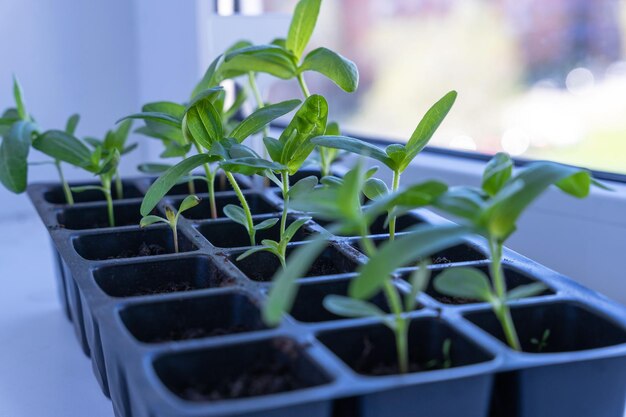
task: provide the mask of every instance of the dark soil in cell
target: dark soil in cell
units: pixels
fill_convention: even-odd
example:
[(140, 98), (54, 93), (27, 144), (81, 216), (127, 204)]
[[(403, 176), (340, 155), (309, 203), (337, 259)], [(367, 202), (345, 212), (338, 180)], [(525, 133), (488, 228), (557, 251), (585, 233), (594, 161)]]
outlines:
[[(380, 358), (372, 357), (374, 346), (372, 342), (366, 336), (363, 340), (364, 349), (354, 367), (357, 372), (365, 375), (376, 376), (397, 375), (401, 373), (397, 362), (380, 361)], [(411, 361), (409, 364), (409, 373), (419, 372), (429, 370), (441, 369), (439, 361), (432, 361), (432, 363), (424, 364)]]
[(477, 303), (481, 302), (480, 300), (464, 298), (441, 295), (435, 294), (437, 295), (430, 295), (438, 301), (445, 304), (454, 305), (464, 305)]
[(160, 337), (147, 340), (144, 342), (151, 343), (156, 343), (204, 338), (234, 334), (247, 332), (255, 330), (255, 328), (244, 324), (238, 324), (230, 327), (213, 329), (208, 330), (202, 327), (190, 328), (174, 329), (164, 337)]
[(223, 379), (218, 386), (207, 386), (199, 385), (187, 388), (181, 394), (182, 397), (192, 401), (211, 401), (258, 396), (290, 391), (306, 387), (294, 376), (291, 368), (288, 364), (281, 361), (273, 360), (265, 363), (257, 363), (243, 373), (236, 376)]
[(148, 256), (162, 255), (168, 253), (168, 250), (162, 246), (157, 244), (149, 244), (142, 242), (139, 247), (135, 250), (130, 249), (122, 251), (118, 255), (107, 258), (110, 259), (115, 259), (130, 258)]

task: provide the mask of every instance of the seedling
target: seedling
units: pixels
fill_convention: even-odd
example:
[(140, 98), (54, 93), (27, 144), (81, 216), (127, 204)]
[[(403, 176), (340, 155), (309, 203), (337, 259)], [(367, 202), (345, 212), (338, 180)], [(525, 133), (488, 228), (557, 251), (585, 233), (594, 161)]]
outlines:
[[(3, 139), (0, 145), (0, 182), (9, 190), (15, 193), (21, 193), (26, 191), (28, 170), (28, 158), (30, 146), (39, 133), (39, 127), (26, 110), (21, 87), (16, 77), (13, 78), (13, 90), (16, 107), (5, 110), (0, 119), (0, 135)], [(74, 201), (69, 185), (65, 179), (60, 160), (54, 159), (53, 163), (57, 171), (67, 203), (72, 205)], [(74, 115), (69, 118), (66, 127), (66, 132), (73, 134), (79, 119), (79, 115)]]
[[(392, 144), (383, 149), (364, 141), (346, 136), (325, 135), (312, 139), (312, 143), (325, 147), (339, 149), (349, 152), (370, 157), (384, 163), (393, 173), (391, 192), (398, 191), (400, 184), (400, 177), (412, 161), (428, 143), (456, 100), (457, 93), (452, 90), (430, 108), (419, 123), (406, 145), (398, 144)], [(375, 183), (368, 186), (372, 191), (367, 193), (369, 198), (373, 199), (385, 194), (389, 193), (389, 188), (380, 180), (371, 180)], [(390, 240), (395, 239), (396, 214), (390, 211), (388, 215), (388, 223)]]
[(545, 329), (540, 339), (534, 338), (530, 339), (531, 344), (535, 345), (537, 349), (537, 353), (541, 353), (548, 345), (548, 341), (551, 332), (550, 329)]
[(549, 162), (536, 162), (530, 164), (520, 173), (513, 177), (513, 162), (507, 154), (499, 153), (486, 165), (481, 188), (461, 187), (451, 189), (436, 201), (436, 207), (458, 217), (474, 232), (484, 236), (488, 239), (491, 261), (489, 268), (491, 282), (484, 272), (473, 268), (451, 268), (436, 277), (434, 284), (437, 291), (449, 296), (475, 299), (490, 303), (495, 314), (502, 326), (508, 345), (515, 350), (522, 350), (510, 312), (508, 301), (540, 294), (547, 289), (543, 283), (538, 282), (507, 290), (504, 272), (502, 268), (502, 253), (504, 242), (517, 230), (517, 221), (527, 207), (552, 185), (556, 186), (567, 194), (580, 198), (586, 197), (589, 193), (591, 185), (602, 186), (593, 180), (589, 172), (585, 170)]
[[(374, 173), (375, 169), (364, 172), (359, 166), (346, 174), (343, 180), (325, 180), (323, 187), (311, 191), (294, 202), (295, 207), (307, 210), (322, 218), (336, 223), (329, 230), (356, 231), (360, 234), (362, 246), (369, 260), (357, 270), (358, 276), (350, 284), (348, 297), (332, 295), (325, 298), (324, 306), (335, 314), (352, 317), (379, 317), (395, 334), (399, 372), (406, 373), (409, 369), (408, 340), (408, 320), (406, 313), (415, 309), (417, 305), (417, 294), (426, 287), (429, 277), (429, 271), (425, 259), (433, 253), (458, 243), (467, 232), (467, 228), (462, 226), (423, 226), (416, 228), (397, 240), (387, 242), (378, 250), (369, 237), (369, 226), (379, 214), (398, 206), (420, 207), (430, 203), (448, 189), (445, 185), (433, 181), (415, 185), (405, 190), (393, 193), (365, 207), (361, 206), (361, 195), (366, 182)], [(268, 324), (278, 324), (284, 311), (290, 310), (295, 294), (295, 281), (310, 265), (324, 247), (324, 238), (317, 238), (313, 243), (295, 251), (289, 261), (288, 267), (276, 275), (263, 315)], [(408, 263), (421, 261), (420, 267), (411, 277), (412, 290), (403, 297), (393, 281), (392, 272)], [(381, 291), (384, 293), (391, 312), (390, 316), (368, 300)]]
[(289, 226), (281, 236), (278, 242), (268, 239), (261, 240), (261, 245), (252, 248), (240, 255), (237, 259), (239, 261), (255, 253), (262, 251), (266, 251), (275, 255), (279, 260), (284, 269), (286, 266), (286, 250), (288, 245), (298, 231), (307, 221), (311, 219), (310, 217), (304, 217), (296, 220), (292, 223)]
[[(217, 169), (211, 168), (210, 163), (227, 161), (236, 158), (231, 155), (231, 149), (245, 149), (241, 144), (246, 138), (256, 133), (273, 120), (291, 111), (301, 103), (297, 100), (286, 101), (259, 109), (243, 120), (226, 136), (223, 121), (213, 103), (216, 94), (222, 92), (221, 88), (214, 88), (198, 95), (186, 109), (181, 120), (165, 113), (142, 113), (129, 116), (126, 118), (138, 118), (150, 120), (158, 120), (181, 128), (185, 139), (196, 147), (198, 154), (187, 158), (167, 170), (154, 182), (145, 195), (141, 208), (141, 214), (146, 217), (156, 205), (174, 185), (195, 168), (203, 166), (209, 186), (212, 215), (217, 216), (214, 195), (214, 181)], [(224, 214), (234, 221), (243, 225), (248, 232), (252, 246), (256, 245), (255, 232), (274, 225), (266, 221), (257, 225), (254, 224), (249, 206), (235, 178), (230, 171), (224, 170), (225, 175), (239, 199), (241, 207), (230, 205), (224, 208)]]
[(189, 195), (181, 203), (176, 214), (170, 207), (166, 207), (166, 218), (154, 215), (149, 215), (142, 218), (139, 225), (143, 228), (153, 224), (161, 222), (168, 224), (172, 232), (175, 253), (179, 253), (179, 246), (177, 228), (180, 214), (189, 209), (196, 206), (200, 203), (200, 198), (194, 195)]

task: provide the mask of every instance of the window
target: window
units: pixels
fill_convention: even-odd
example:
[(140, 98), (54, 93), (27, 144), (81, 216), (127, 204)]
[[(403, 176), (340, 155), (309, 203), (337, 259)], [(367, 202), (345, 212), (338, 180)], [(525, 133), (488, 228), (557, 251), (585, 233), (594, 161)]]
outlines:
[[(527, 158), (551, 159), (599, 170), (626, 173), (626, 75), (625, 45), (626, 37), (626, 0), (328, 0), (323, 2), (319, 23), (311, 45), (327, 45), (358, 63), (361, 77), (359, 91), (348, 95), (320, 77), (307, 77), (312, 90), (329, 96), (332, 113), (345, 131), (394, 140), (407, 140), (422, 113), (449, 89), (456, 89), (459, 93), (457, 104), (432, 142), (436, 146), (491, 153), (501, 150)], [(239, 0), (243, 13), (291, 12), (296, 0)], [(298, 94), (297, 85), (279, 81), (272, 86), (270, 99), (278, 100)]]

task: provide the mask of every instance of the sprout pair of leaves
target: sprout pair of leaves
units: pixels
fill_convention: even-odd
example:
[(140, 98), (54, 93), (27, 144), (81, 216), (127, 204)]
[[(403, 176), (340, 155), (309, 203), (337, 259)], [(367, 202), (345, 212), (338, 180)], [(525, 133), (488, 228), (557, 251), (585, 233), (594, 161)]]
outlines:
[[(394, 173), (391, 191), (397, 190), (400, 184), (400, 175), (404, 172), (411, 162), (422, 150), (428, 143), (437, 129), (443, 121), (456, 100), (457, 95), (456, 91), (451, 91), (432, 106), (426, 113), (405, 145), (399, 144), (392, 144), (383, 149), (362, 140), (345, 136), (324, 135), (313, 139), (312, 143), (323, 147), (334, 148), (369, 157), (384, 163)], [(379, 180), (375, 180), (368, 186), (369, 198), (375, 198), (389, 193), (389, 189), (385, 183)], [(390, 238), (393, 239), (395, 235), (395, 215), (389, 213), (389, 220)]]
[[(155, 181), (146, 194), (142, 203), (141, 210), (142, 215), (146, 216), (175, 184), (197, 167), (204, 166), (209, 184), (211, 204), (215, 208), (213, 188), (212, 186), (215, 174), (207, 164), (215, 162), (222, 163), (242, 156), (257, 155), (240, 143), (250, 136), (257, 133), (273, 120), (291, 111), (300, 104), (299, 100), (291, 100), (264, 107), (254, 112), (243, 120), (231, 131), (227, 133), (223, 121), (212, 100), (222, 88), (214, 88), (199, 94), (186, 109), (181, 120), (165, 113), (140, 113), (128, 117), (159, 121), (182, 129), (185, 139), (194, 144), (201, 153), (188, 158), (168, 169)], [(255, 235), (259, 227), (266, 228), (272, 225), (268, 223), (254, 226), (248, 204), (235, 179), (229, 171), (224, 171), (240, 201), (241, 208), (234, 206), (225, 208), (225, 214), (233, 220), (244, 225), (250, 237), (251, 245), (255, 244)]]
[(519, 351), (521, 347), (510, 314), (507, 301), (537, 295), (546, 290), (544, 283), (532, 283), (507, 291), (505, 279), (501, 265), (503, 243), (517, 230), (517, 221), (527, 207), (553, 185), (568, 194), (578, 198), (585, 198), (589, 193), (592, 185), (603, 186), (593, 180), (590, 173), (586, 170), (549, 162), (539, 162), (531, 163), (519, 174), (513, 176), (513, 163), (509, 156), (501, 152), (492, 158), (485, 169), (481, 188), (467, 187), (459, 187), (453, 188), (439, 198), (435, 204), (439, 209), (456, 216), (474, 232), (484, 235), (488, 239), (491, 255), (490, 273), (491, 280), (481, 271), (471, 268), (454, 268), (445, 271), (436, 278), (434, 284), (437, 291), (450, 296), (476, 299), (490, 303), (503, 328), (508, 344)]
[(244, 41), (238, 43), (223, 55), (217, 58), (210, 66), (198, 87), (196, 93), (204, 89), (217, 84), (226, 78), (232, 78), (250, 73), (266, 73), (284, 80), (298, 79), (306, 97), (310, 95), (302, 76), (306, 71), (312, 71), (320, 73), (331, 80), (346, 92), (354, 92), (358, 86), (359, 77), (356, 65), (351, 61), (337, 53), (326, 48), (318, 48), (303, 56), (316, 24), (322, 0), (300, 0), (296, 6), (286, 39), (275, 39), (271, 44), (263, 45), (253, 45)]
[(143, 228), (156, 223), (164, 223), (168, 224), (172, 232), (174, 245), (175, 254), (179, 252), (179, 245), (177, 227), (180, 214), (196, 206), (200, 203), (200, 198), (194, 195), (189, 195), (181, 203), (176, 213), (168, 206), (166, 209), (166, 218), (154, 215), (148, 215), (143, 217), (140, 222), (140, 226)]

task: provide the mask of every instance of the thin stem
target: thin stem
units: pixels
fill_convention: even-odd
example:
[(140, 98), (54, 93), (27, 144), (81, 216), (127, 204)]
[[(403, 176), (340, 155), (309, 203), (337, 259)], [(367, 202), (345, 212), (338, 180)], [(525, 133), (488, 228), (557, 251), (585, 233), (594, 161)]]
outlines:
[[(217, 212), (215, 198), (214, 186), (215, 174), (217, 173), (212, 171), (208, 163), (204, 163), (203, 166), (207, 180), (208, 187), (209, 193), (209, 199), (211, 215), (212, 220), (217, 218)], [(204, 152), (200, 145), (193, 141), (195, 146), (198, 153), (204, 153)]]
[(503, 272), (501, 263), (502, 259), (502, 243), (490, 237), (489, 242), (491, 255), (490, 272), (493, 282), (498, 302), (493, 305), (494, 311), (503, 329), (507, 342), (511, 348), (516, 350), (521, 351), (521, 347), (514, 323), (512, 319), (509, 307), (506, 302), (506, 286), (505, 277)]
[(322, 146), (318, 147), (320, 158), (320, 163), (322, 176), (328, 176), (330, 171), (330, 164), (329, 164), (327, 159), (326, 148)]
[(55, 159), (54, 163), (58, 173), (62, 186), (66, 201), (69, 205), (73, 205), (74, 201), (72, 193), (70, 188), (69, 185), (65, 179), (63, 171), (61, 165), (61, 161)]
[(116, 170), (115, 173), (115, 181), (116, 193), (117, 199), (123, 199), (124, 197), (122, 180), (118, 170)]
[(177, 232), (177, 222), (174, 222), (171, 226), (172, 231), (173, 235), (174, 249), (175, 253), (179, 253), (179, 244)]
[[(248, 71), (248, 78), (249, 84), (255, 98), (257, 105), (257, 109), (260, 109), (266, 106), (264, 102), (256, 81), (256, 77), (254, 71)], [(265, 126), (263, 129), (263, 133), (265, 137), (269, 136), (269, 127)]]
[(368, 226), (364, 224), (361, 229), (361, 241), (362, 247), (366, 255), (371, 258), (375, 254), (377, 250), (375, 245), (369, 237), (369, 231)]
[(307, 85), (305, 81), (302, 73), (300, 73), (299, 75), (298, 73), (297, 79), (302, 92), (305, 98), (311, 97), (310, 96), (311, 94), (310, 93)]
[(256, 232), (254, 228), (254, 225), (251, 212), (248, 204), (236, 180), (232, 174), (228, 171), (224, 171), (224, 172), (237, 196), (245, 213), (251, 245), (254, 246), (256, 245), (256, 241), (255, 236)]
[(111, 189), (111, 182), (110, 178), (102, 178), (101, 181), (103, 188), (103, 192), (106, 200), (108, 217), (110, 227), (114, 227), (115, 225), (114, 209), (113, 204)]
[[(396, 217), (395, 215), (390, 215), (389, 222), (390, 241), (395, 239), (396, 221)], [(393, 174), (392, 188), (392, 192), (396, 192), (398, 190), (400, 181), (400, 172), (398, 171), (394, 171)]]
[(398, 365), (400, 373), (407, 373), (409, 368), (408, 347), (408, 328), (406, 319), (402, 315), (403, 311), (401, 301), (397, 291), (390, 280), (387, 280), (383, 287), (386, 298), (391, 310), (395, 317), (395, 326), (393, 330), (395, 334)]
[(284, 234), (286, 229), (287, 214), (288, 210), (289, 198), (289, 176), (288, 171), (281, 172), (282, 186), (283, 205), (283, 209), (280, 226), (280, 240), (282, 240)]

